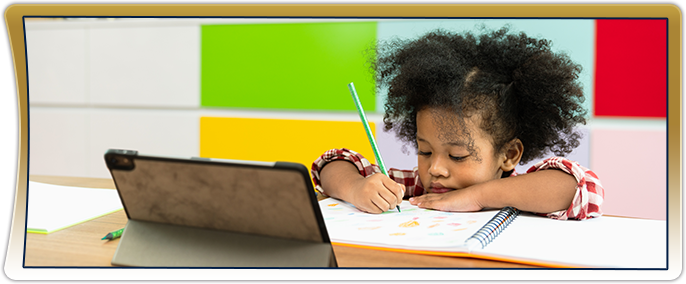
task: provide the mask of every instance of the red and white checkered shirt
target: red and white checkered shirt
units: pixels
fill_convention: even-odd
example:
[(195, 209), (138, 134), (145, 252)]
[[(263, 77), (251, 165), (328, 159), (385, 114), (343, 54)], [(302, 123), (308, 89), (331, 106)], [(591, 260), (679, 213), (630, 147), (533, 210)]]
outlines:
[[(600, 208), (604, 198), (604, 190), (596, 174), (590, 170), (573, 161), (560, 157), (551, 157), (540, 162), (528, 169), (527, 173), (548, 169), (558, 169), (574, 176), (577, 181), (576, 193), (568, 209), (545, 214), (537, 213), (536, 214), (562, 220), (571, 219), (582, 220), (601, 216), (602, 212)], [(371, 163), (360, 154), (345, 148), (340, 149), (330, 149), (313, 162), (311, 170), (316, 190), (326, 195), (320, 183), (320, 170), (329, 162), (336, 160), (346, 160), (355, 165), (362, 176), (367, 176), (381, 172), (379, 167)], [(417, 166), (412, 170), (402, 170), (391, 168), (388, 172), (390, 178), (399, 183), (404, 184), (406, 188), (405, 197), (418, 196), (427, 193), (420, 182)], [(517, 176), (514, 170), (511, 176)]]

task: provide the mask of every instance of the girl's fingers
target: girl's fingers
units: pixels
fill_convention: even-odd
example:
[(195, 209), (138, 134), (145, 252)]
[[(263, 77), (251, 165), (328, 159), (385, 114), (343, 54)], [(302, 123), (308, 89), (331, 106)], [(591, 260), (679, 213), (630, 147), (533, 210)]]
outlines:
[(400, 186), (401, 190), (397, 196), (397, 198), (398, 204), (402, 202), (405, 192), (405, 185), (399, 184), (398, 185)]
[(430, 198), (426, 198), (426, 196), (420, 196), (418, 197), (413, 197), (409, 199), (410, 203), (410, 204), (415, 205), (421, 208), (432, 208), (431, 206), (432, 202)]
[(383, 212), (388, 211), (395, 208), (398, 204), (396, 198), (397, 197), (390, 192), (391, 191), (386, 190), (382, 190), (378, 192), (376, 197), (372, 199), (373, 203)]
[(387, 202), (389, 206), (389, 210), (392, 210), (396, 208), (402, 201), (402, 195), (399, 193), (403, 191), (395, 192), (390, 191), (392, 190), (387, 190), (381, 194), (380, 194), (383, 199)]
[(381, 198), (375, 198), (370, 200), (372, 206), (369, 207), (371, 207), (369, 212), (372, 213), (382, 213), (388, 210), (383, 208), (387, 207), (382, 204), (388, 204)]
[(402, 199), (404, 195), (404, 185), (398, 183), (388, 177), (382, 181), (384, 186), (390, 193), (394, 195), (393, 199), (396, 199), (396, 203), (398, 203), (402, 202)]
[(364, 208), (359, 208), (370, 213), (381, 213), (393, 209), (402, 202), (402, 199), (404, 195), (404, 186), (394, 181), (387, 176), (381, 175), (380, 174), (368, 177), (364, 192), (369, 199), (363, 203)]

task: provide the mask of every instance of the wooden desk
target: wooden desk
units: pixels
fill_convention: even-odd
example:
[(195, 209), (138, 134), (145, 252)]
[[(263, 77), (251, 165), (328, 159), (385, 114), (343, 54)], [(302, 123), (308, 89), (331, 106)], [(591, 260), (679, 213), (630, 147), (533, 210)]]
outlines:
[[(125, 212), (121, 210), (47, 235), (26, 233), (25, 266), (99, 266), (103, 267), (112, 266), (110, 262), (116, 250), (119, 240), (107, 241), (100, 239), (109, 232), (123, 228), (128, 220)], [(485, 267), (514, 268), (530, 268), (536, 266), (469, 258), (434, 256), (346, 247), (334, 245), (333, 248), (339, 267)], [(28, 178), (33, 181), (60, 185), (115, 189), (114, 183), (111, 179), (40, 176), (33, 175)]]

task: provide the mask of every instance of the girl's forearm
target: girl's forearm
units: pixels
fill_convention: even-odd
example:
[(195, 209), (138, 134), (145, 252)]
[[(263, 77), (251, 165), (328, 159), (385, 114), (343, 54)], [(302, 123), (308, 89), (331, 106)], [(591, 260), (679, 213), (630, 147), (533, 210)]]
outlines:
[(575, 178), (571, 175), (559, 170), (549, 169), (513, 177), (504, 178), (491, 181), (474, 186), (475, 194), (478, 203), (485, 208), (499, 208), (510, 206), (526, 211), (540, 213), (549, 213), (568, 209), (575, 195), (577, 182)]
[(328, 196), (344, 200), (352, 200), (350, 194), (353, 192), (349, 189), (353, 188), (354, 182), (364, 178), (358, 171), (356, 167), (347, 161), (331, 161), (320, 171), (320, 179), (321, 185), (324, 191)]

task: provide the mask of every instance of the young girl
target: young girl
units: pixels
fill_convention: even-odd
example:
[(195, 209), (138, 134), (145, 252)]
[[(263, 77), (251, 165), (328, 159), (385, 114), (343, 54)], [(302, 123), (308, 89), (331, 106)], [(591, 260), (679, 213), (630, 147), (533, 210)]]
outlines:
[(469, 33), (459, 34), (438, 30), (412, 41), (396, 41), (377, 49), (378, 60), (372, 66), (376, 72), (378, 88), (389, 88), (383, 127), (385, 131), (393, 130), (401, 140), (414, 146), (418, 155), (418, 166), (411, 170), (390, 169), (388, 177), (380, 173), (379, 168), (357, 153), (346, 148), (329, 150), (313, 163), (312, 172), (316, 189), (323, 194), (350, 202), (362, 211), (379, 213), (393, 209), (407, 196), (410, 203), (419, 207), (447, 211), (472, 211), (509, 206), (557, 219), (585, 219), (600, 216), (604, 192), (596, 174), (574, 162), (560, 157), (547, 158), (529, 169), (526, 174), (519, 175), (513, 171), (517, 163), (526, 163), (550, 151), (559, 156), (566, 155), (579, 145), (580, 133), (573, 131), (576, 124), (585, 124), (586, 112), (581, 105), (584, 99), (581, 87), (576, 80), (581, 69), (564, 54), (553, 53), (547, 40), (530, 38), (523, 33), (513, 35), (505, 28), (478, 36)]

